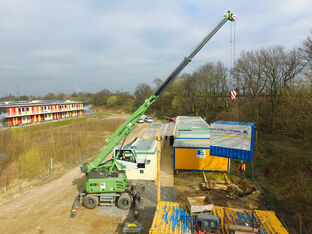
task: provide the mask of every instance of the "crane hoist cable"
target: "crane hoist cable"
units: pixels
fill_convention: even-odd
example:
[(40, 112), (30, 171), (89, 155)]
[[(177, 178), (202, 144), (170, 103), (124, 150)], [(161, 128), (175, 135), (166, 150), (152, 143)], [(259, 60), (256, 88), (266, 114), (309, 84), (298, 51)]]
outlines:
[[(234, 68), (236, 59), (236, 22), (235, 20), (233, 25), (232, 23), (230, 26), (230, 70), (232, 70)], [(237, 77), (237, 85), (236, 90), (238, 91), (240, 84), (240, 79), (241, 78)], [(231, 73), (231, 77), (234, 79), (233, 75)]]

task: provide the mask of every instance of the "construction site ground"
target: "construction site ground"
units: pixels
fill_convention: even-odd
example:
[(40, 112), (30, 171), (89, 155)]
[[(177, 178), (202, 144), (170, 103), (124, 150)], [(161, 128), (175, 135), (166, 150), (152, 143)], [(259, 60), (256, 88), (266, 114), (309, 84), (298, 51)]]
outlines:
[[(84, 176), (81, 174), (79, 166), (72, 169), (62, 176), (50, 182), (35, 188), (10, 200), (0, 206), (0, 233), (121, 233), (123, 225), (127, 221), (133, 221), (132, 210), (128, 211), (121, 210), (116, 207), (99, 207), (91, 210), (80, 206), (77, 214), (74, 219), (69, 218), (70, 209), (76, 196), (83, 188)], [(263, 209), (264, 207), (260, 193), (258, 190), (245, 197), (240, 197), (234, 194), (220, 190), (202, 191), (198, 186), (204, 180), (199, 172), (190, 172), (182, 171), (173, 177), (173, 161), (172, 148), (169, 144), (169, 140), (163, 139), (163, 144), (161, 156), (161, 179), (162, 191), (161, 196), (163, 201), (175, 201), (186, 202), (186, 197), (193, 196), (206, 195), (217, 205), (246, 208), (252, 208)], [(133, 181), (133, 183), (144, 183), (146, 188), (142, 203), (140, 206), (140, 215), (138, 221), (142, 223), (144, 228), (142, 232), (147, 234), (152, 223), (157, 201), (156, 194), (156, 184), (152, 181)], [(148, 125), (145, 123), (136, 125), (134, 130), (128, 138), (129, 141), (133, 140), (138, 133)], [(246, 187), (253, 186), (250, 181), (246, 179), (240, 182)], [(238, 177), (235, 177), (236, 182), (239, 182)]]
[[(260, 209), (258, 210), (266, 209), (263, 199), (262, 195), (253, 182), (248, 179), (242, 179), (238, 177), (234, 176), (235, 180), (238, 185), (243, 186), (245, 190), (251, 191), (255, 189), (251, 194), (245, 195), (240, 194), (236, 191), (231, 191), (230, 187), (227, 191), (222, 189), (212, 190), (207, 190), (205, 191), (201, 190), (200, 185), (203, 181), (203, 179), (200, 172), (194, 172), (182, 171), (177, 174), (174, 179), (175, 183), (175, 187), (178, 191), (177, 201), (185, 204), (187, 197), (202, 196), (207, 196), (210, 201), (215, 205), (220, 206), (239, 208), (248, 209)], [(214, 174), (223, 174), (221, 173), (212, 173)], [(226, 184), (225, 180), (222, 184)], [(209, 175), (209, 172), (205, 173)], [(218, 175), (217, 178), (221, 177)]]

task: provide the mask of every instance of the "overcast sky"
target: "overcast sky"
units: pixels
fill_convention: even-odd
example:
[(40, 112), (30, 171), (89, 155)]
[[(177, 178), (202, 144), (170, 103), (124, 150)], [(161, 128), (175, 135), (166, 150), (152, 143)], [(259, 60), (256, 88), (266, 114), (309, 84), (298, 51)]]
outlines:
[[(58, 92), (71, 93), (81, 91), (96, 92), (105, 88), (113, 90), (133, 91), (138, 83), (146, 82), (150, 85), (156, 76), (164, 80), (175, 67), (199, 42), (223, 16), (228, 9), (237, 14), (236, 31), (236, 57), (244, 50), (256, 49), (277, 44), (290, 48), (296, 46), (309, 35), (312, 28), (312, 0), (270, 0), (254, 1), (182, 0), (178, 1), (160, 0), (156, 1), (138, 0), (125, 1), (85, 0), (0, 0), (0, 97), (10, 94), (44, 95), (50, 92)], [(231, 23), (227, 22), (223, 27), (199, 53), (184, 72), (191, 72), (208, 62), (222, 61), (228, 68), (231, 64), (231, 48), (230, 41)]]

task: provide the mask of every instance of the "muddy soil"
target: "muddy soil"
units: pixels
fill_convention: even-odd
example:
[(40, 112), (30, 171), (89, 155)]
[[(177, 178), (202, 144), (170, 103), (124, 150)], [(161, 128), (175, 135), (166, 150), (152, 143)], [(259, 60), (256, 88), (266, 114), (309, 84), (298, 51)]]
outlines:
[(266, 209), (262, 196), (259, 190), (257, 190), (255, 185), (250, 180), (246, 179), (241, 179), (237, 177), (234, 177), (235, 182), (239, 185), (244, 187), (245, 189), (249, 191), (255, 187), (255, 191), (248, 195), (243, 197), (239, 196), (239, 192), (231, 190), (227, 191), (221, 190), (211, 190), (203, 191), (200, 189), (200, 185), (203, 181), (203, 179), (200, 172), (193, 172), (179, 171), (178, 175), (175, 176), (174, 180), (174, 184), (179, 193), (178, 192), (177, 201), (185, 203), (187, 197), (198, 196), (206, 196), (212, 201), (214, 205), (220, 206), (240, 208), (251, 209)]

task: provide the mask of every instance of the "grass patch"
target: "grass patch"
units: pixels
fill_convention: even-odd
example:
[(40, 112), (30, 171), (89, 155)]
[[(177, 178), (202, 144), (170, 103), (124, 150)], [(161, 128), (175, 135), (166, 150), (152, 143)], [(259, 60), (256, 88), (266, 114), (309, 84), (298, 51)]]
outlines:
[[(295, 138), (291, 137), (266, 135), (259, 136), (258, 151), (259, 156), (255, 161), (254, 165), (256, 178), (264, 189), (269, 192), (269, 201), (273, 209), (288, 223), (293, 223), (295, 229), (299, 228), (298, 223), (293, 221), (294, 217), (299, 214), (301, 215), (304, 228), (305, 227), (312, 227), (312, 162), (311, 158), (312, 152), (312, 146), (310, 142), (301, 138)], [(305, 233), (311, 233), (312, 229), (307, 228)]]
[[(207, 180), (210, 180), (214, 181), (218, 183), (226, 183), (226, 181), (223, 174), (220, 172), (204, 172), (206, 176)], [(198, 175), (198, 176), (204, 180), (203, 172), (199, 172)]]
[(61, 171), (65, 171), (70, 168), (81, 163), (86, 159), (99, 153), (101, 148), (106, 145), (106, 139), (112, 132), (118, 128), (123, 121), (122, 119), (109, 119), (83, 117), (81, 118), (71, 119), (26, 127), (14, 128), (0, 131), (0, 154), (4, 155), (6, 160), (0, 160), (0, 190), (4, 191), (10, 188), (12, 182), (16, 183), (17, 172), (21, 181), (32, 180), (39, 177), (43, 178), (51, 175), (50, 164), (52, 157), (54, 166), (58, 165), (59, 168), (53, 168)]
[(100, 112), (96, 112), (95, 117), (102, 117), (109, 116), (112, 114), (110, 112), (102, 111)]

